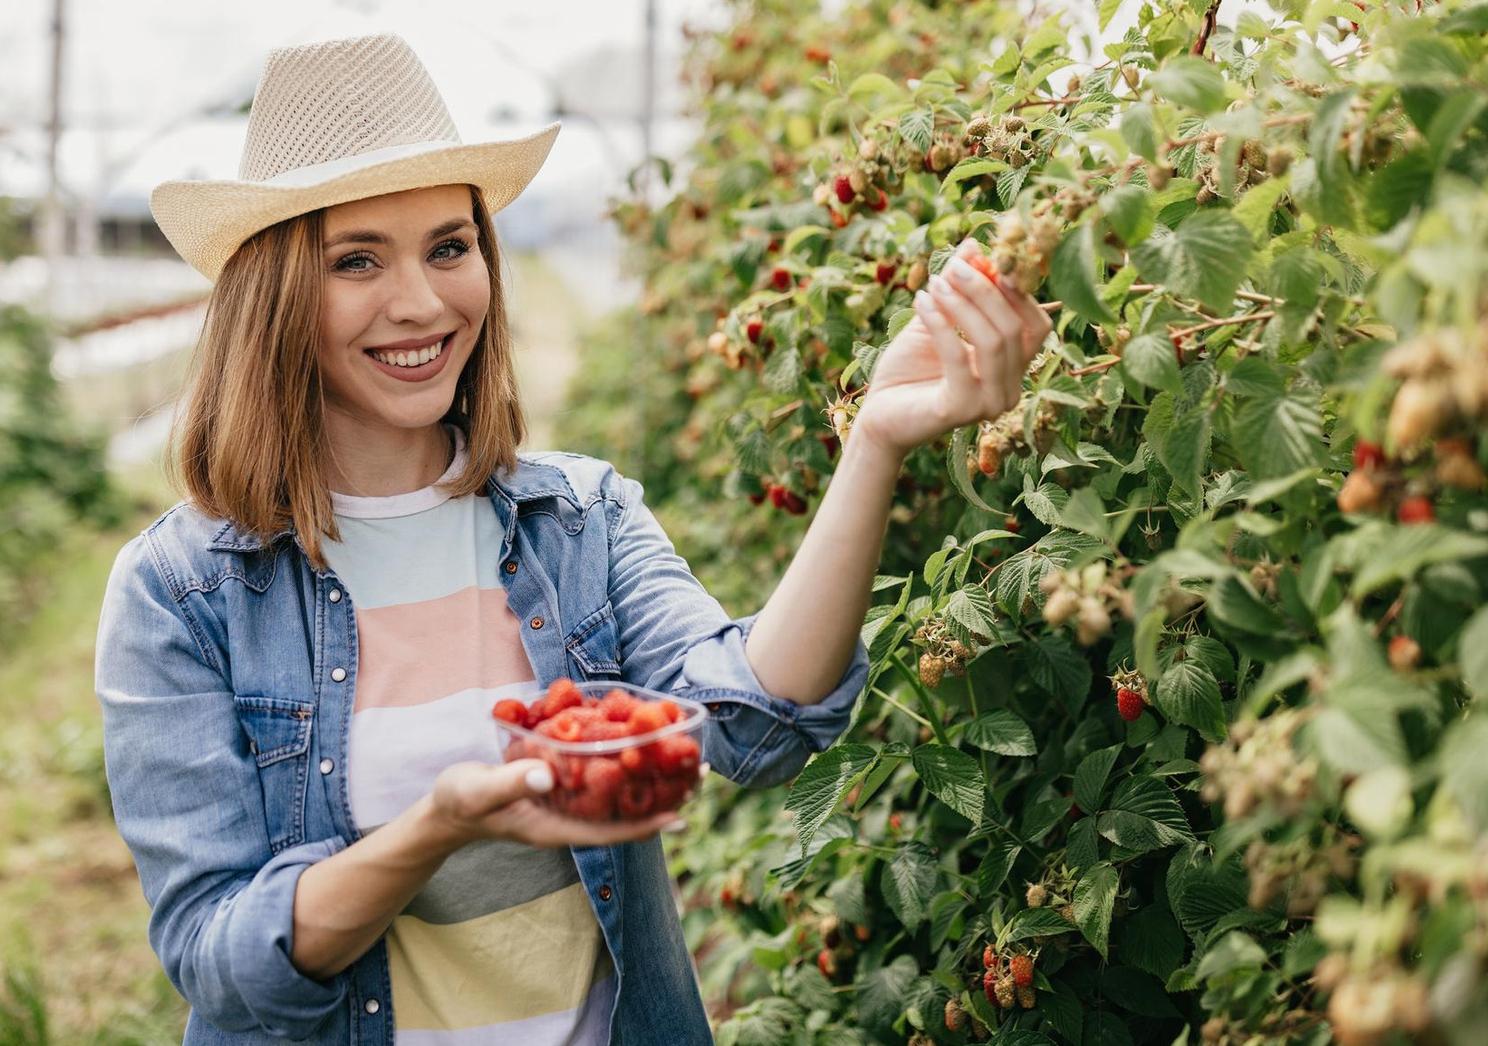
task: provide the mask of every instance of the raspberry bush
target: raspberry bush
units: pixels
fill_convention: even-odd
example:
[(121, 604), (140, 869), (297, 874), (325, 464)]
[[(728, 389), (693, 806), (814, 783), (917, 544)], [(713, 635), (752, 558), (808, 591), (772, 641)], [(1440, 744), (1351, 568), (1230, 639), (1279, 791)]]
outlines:
[(966, 235), (986, 245), (986, 266), (1034, 291), (1057, 320), (1015, 410), (916, 451), (905, 465), (865, 634), (873, 669), (851, 731), (778, 797), (711, 788), (698, 809), (715, 827), (675, 856), (690, 901), (687, 927), (727, 1043), (1481, 1042), (1488, 1033), (1488, 626), (1484, 423), (1488, 404), (1488, 4), (1407, 0), (1279, 0), (1218, 25), (1218, 2), (1135, 0), (1137, 27), (1091, 58), (1048, 6), (866, 0), (824, 19), (802, 3), (758, 0), (720, 34), (693, 33), (689, 71), (707, 126), (663, 207), (628, 199), (614, 208), (649, 291), (639, 310), (656, 353), (631, 423), (671, 437), (648, 448), (649, 498), (693, 521), (674, 532), (701, 572), (735, 570), (755, 587), (784, 563), (830, 473), (880, 350), (910, 318), (909, 298)]

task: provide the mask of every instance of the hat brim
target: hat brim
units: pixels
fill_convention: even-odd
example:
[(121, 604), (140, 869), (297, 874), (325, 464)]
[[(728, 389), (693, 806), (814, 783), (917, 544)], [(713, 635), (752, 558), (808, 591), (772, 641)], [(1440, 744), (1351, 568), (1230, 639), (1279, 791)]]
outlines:
[(471, 184), (480, 188), (492, 215), (509, 204), (526, 188), (547, 158), (561, 125), (557, 122), (522, 138), (470, 144), (417, 143), (350, 157), (295, 175), (294, 181), (256, 182), (224, 180), (178, 180), (161, 183), (151, 192), (150, 209), (158, 226), (182, 258), (214, 282), (233, 253), (252, 235), (281, 221), (324, 207), (379, 195), (442, 184)]

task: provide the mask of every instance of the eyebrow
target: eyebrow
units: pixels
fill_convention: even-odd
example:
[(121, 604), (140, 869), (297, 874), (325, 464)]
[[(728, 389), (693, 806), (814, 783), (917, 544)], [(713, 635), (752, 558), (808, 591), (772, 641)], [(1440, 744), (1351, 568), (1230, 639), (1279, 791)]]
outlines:
[[(328, 250), (336, 246), (350, 242), (384, 244), (389, 243), (388, 239), (383, 233), (373, 230), (348, 230), (328, 239), (323, 244), (323, 250)], [(426, 239), (434, 239), (468, 227), (474, 227), (474, 222), (467, 218), (457, 218), (442, 223), (426, 233)]]

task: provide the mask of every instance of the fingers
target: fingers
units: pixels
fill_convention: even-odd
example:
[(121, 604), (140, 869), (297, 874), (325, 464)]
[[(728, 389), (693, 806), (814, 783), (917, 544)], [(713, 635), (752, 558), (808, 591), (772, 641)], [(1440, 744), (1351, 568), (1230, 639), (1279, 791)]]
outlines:
[(966, 277), (982, 280), (963, 260), (953, 259), (946, 267), (944, 275), (930, 277), (929, 288), (932, 296), (955, 325), (961, 328), (974, 350), (973, 360), (977, 376), (984, 382), (996, 372), (994, 368), (1002, 337), (978, 303), (973, 298), (974, 287)]
[(1030, 295), (997, 281), (997, 288), (1018, 317), (1022, 327), (1022, 340), (1020, 346), (1025, 363), (1035, 355), (1053, 327), (1051, 318)]
[(930, 335), (932, 345), (940, 359), (954, 409), (958, 413), (963, 412), (980, 399), (980, 381), (972, 371), (967, 347), (955, 332), (953, 324), (932, 295), (922, 290), (915, 294), (914, 307)]

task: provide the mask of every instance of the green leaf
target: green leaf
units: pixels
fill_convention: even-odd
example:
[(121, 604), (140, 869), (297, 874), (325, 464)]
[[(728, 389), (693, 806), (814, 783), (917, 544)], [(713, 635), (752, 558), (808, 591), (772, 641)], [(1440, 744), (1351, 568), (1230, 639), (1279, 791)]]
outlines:
[(805, 1017), (804, 1011), (791, 1000), (776, 995), (758, 1000), (735, 1013), (719, 1027), (717, 1039), (719, 1046), (778, 1046), (792, 1041), (793, 1030), (800, 1026)]
[(1096, 252), (1094, 238), (1095, 223), (1086, 222), (1068, 233), (1056, 248), (1051, 264), (1050, 283), (1053, 293), (1075, 312), (1090, 322), (1112, 322), (1115, 318), (1099, 296), (1096, 284)]
[(946, 603), (942, 613), (946, 618), (973, 636), (979, 635), (990, 639), (997, 636), (999, 631), (990, 594), (979, 585), (957, 590)]
[(1021, 852), (1021, 846), (1006, 840), (992, 843), (978, 870), (977, 879), (979, 893), (983, 896), (990, 896), (998, 891), (1006, 880), (1016, 859)]
[(1091, 752), (1082, 759), (1074, 774), (1073, 791), (1075, 801), (1082, 811), (1092, 814), (1100, 809), (1107, 779), (1118, 758), (1123, 746), (1119, 744)]
[(1066, 635), (1046, 635), (1037, 636), (1029, 646), (1029, 672), (1035, 684), (1061, 700), (1071, 709), (1079, 707), (1088, 693), (1092, 678), (1092, 671), (1088, 662), (1072, 645)]
[(796, 826), (803, 855), (816, 831), (832, 812), (858, 776), (868, 768), (875, 756), (874, 748), (861, 744), (845, 744), (833, 747), (815, 757), (800, 773), (785, 799), (784, 807), (796, 815)]
[(1231, 574), (1219, 578), (1211, 587), (1206, 598), (1206, 610), (1214, 619), (1232, 628), (1260, 635), (1273, 635), (1284, 626), (1283, 619), (1273, 608), (1259, 599), (1238, 576)]
[(1000, 939), (1006, 944), (1033, 937), (1057, 935), (1076, 929), (1053, 909), (1049, 908), (1022, 909), (1013, 917)]
[(1156, 207), (1154, 198), (1150, 191), (1141, 186), (1129, 183), (1110, 191), (1101, 200), (1101, 207), (1111, 227), (1125, 244), (1130, 245), (1140, 242), (1151, 233), (1155, 225)]
[(930, 109), (915, 109), (902, 114), (898, 124), (898, 132), (902, 139), (922, 154), (930, 148), (934, 124), (934, 112)]
[(1459, 657), (1463, 681), (1470, 693), (1481, 700), (1488, 700), (1488, 606), (1476, 611), (1463, 629), (1458, 641)]
[(1250, 232), (1226, 211), (1209, 209), (1193, 213), (1174, 230), (1158, 225), (1146, 240), (1131, 249), (1132, 258), (1142, 275), (1155, 282), (1162, 283), (1180, 295), (1195, 298), (1213, 310), (1227, 310), (1231, 305), (1254, 251)]
[(905, 89), (900, 85), (881, 73), (875, 72), (867, 72), (858, 76), (848, 88), (848, 95), (855, 99), (882, 93), (892, 98), (902, 95)]
[(1238, 970), (1251, 970), (1258, 969), (1266, 964), (1267, 958), (1265, 951), (1250, 936), (1239, 931), (1231, 931), (1222, 937), (1206, 951), (1198, 967), (1197, 976), (1200, 981), (1207, 981), (1225, 976)]
[(1429, 564), (1488, 556), (1488, 539), (1436, 524), (1418, 524), (1402, 526), (1382, 524), (1379, 532), (1386, 542), (1375, 554), (1359, 564), (1351, 588), (1352, 594), (1357, 598), (1400, 580), (1407, 579)]
[(1323, 426), (1315, 395), (1295, 388), (1258, 396), (1245, 403), (1234, 422), (1234, 443), (1243, 463), (1257, 480), (1275, 479), (1322, 463), (1324, 458)]
[(923, 744), (913, 751), (911, 761), (918, 775), (929, 791), (952, 809), (976, 824), (981, 818), (985, 793), (985, 781), (980, 763), (969, 754), (948, 746), (936, 744)]
[(1121, 924), (1118, 943), (1119, 953), (1126, 962), (1164, 981), (1182, 964), (1186, 947), (1186, 941), (1182, 930), (1166, 908), (1159, 905), (1147, 905), (1124, 919)]
[(1443, 741), (1440, 763), (1443, 777), (1443, 786), (1462, 808), (1469, 819), (1476, 824), (1480, 833), (1488, 830), (1488, 760), (1484, 757), (1488, 750), (1488, 715), (1480, 714), (1457, 723)]
[(1182, 386), (1179, 368), (1173, 343), (1169, 337), (1149, 333), (1136, 336), (1124, 347), (1121, 365), (1124, 373), (1141, 385), (1162, 390), (1180, 390)]
[(1073, 900), (1075, 919), (1085, 937), (1102, 957), (1106, 959), (1110, 926), (1119, 879), (1116, 869), (1107, 862), (1088, 868), (1075, 885)]
[(1196, 660), (1190, 659), (1174, 663), (1165, 671), (1152, 689), (1152, 701), (1169, 721), (1195, 728), (1207, 741), (1216, 742), (1225, 738), (1226, 726), (1223, 705), (1217, 680), (1208, 667)]
[(902, 846), (884, 870), (882, 889), (886, 903), (907, 929), (912, 931), (927, 917), (930, 899), (935, 891), (937, 868), (933, 854), (925, 844), (911, 841)]
[(1211, 433), (1210, 413), (1202, 404), (1185, 405), (1171, 392), (1161, 392), (1151, 401), (1143, 427), (1143, 433), (1160, 461), (1180, 488), (1194, 496), (1202, 493), (1201, 478), (1208, 455)]
[(1123, 138), (1132, 151), (1149, 161), (1156, 162), (1159, 136), (1152, 108), (1145, 103), (1135, 103), (1128, 108), (1121, 120), (1120, 131)]
[(940, 192), (945, 192), (947, 188), (967, 179), (991, 173), (997, 173), (1009, 168), (1006, 163), (983, 157), (967, 157), (958, 162), (945, 176), (942, 182)]
[(957, 491), (970, 502), (986, 512), (997, 513), (995, 508), (984, 501), (973, 488), (967, 473), (966, 463), (972, 448), (972, 434), (977, 433), (977, 426), (971, 425), (957, 428), (952, 435), (946, 458), (946, 470)]
[(1269, 238), (1269, 234), (1278, 204), (1285, 195), (1289, 184), (1287, 175), (1272, 177), (1249, 189), (1229, 212), (1247, 231), (1255, 242), (1263, 245)]
[[(919, 973), (919, 967), (912, 955), (900, 954), (890, 962), (870, 972), (860, 980), (856, 1000), (859, 1021), (868, 1029), (886, 1032), (903, 1014), (912, 984)], [(792, 1041), (787, 1038), (775, 1041), (779, 1043)]]
[(980, 714), (966, 725), (963, 740), (981, 749), (1010, 757), (1030, 757), (1037, 754), (1036, 742), (1029, 726), (1022, 718), (1010, 711), (998, 709)]
[(1193, 833), (1176, 798), (1165, 783), (1154, 777), (1141, 776), (1127, 779), (1118, 787), (1108, 810), (1102, 812), (1097, 819), (1097, 829), (1103, 837), (1121, 846), (1139, 853), (1193, 841)]
[(1202, 114), (1215, 112), (1225, 105), (1225, 82), (1215, 64), (1203, 59), (1188, 55), (1181, 55), (1170, 59), (1149, 78), (1149, 83), (1161, 96)]

